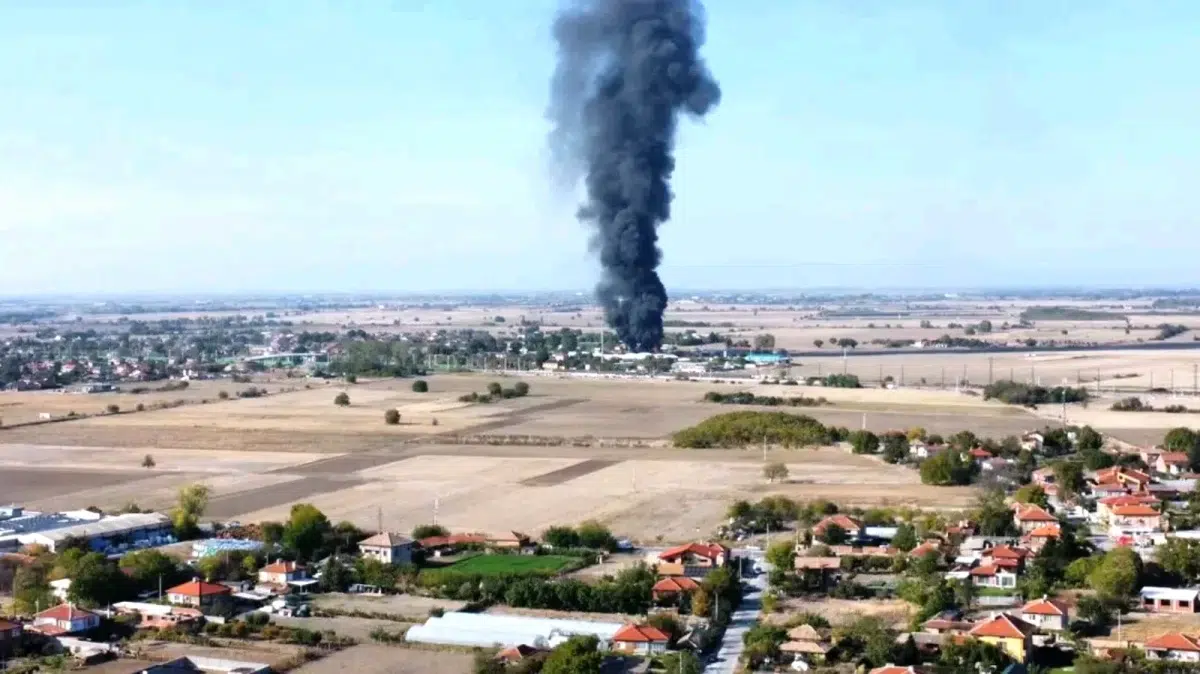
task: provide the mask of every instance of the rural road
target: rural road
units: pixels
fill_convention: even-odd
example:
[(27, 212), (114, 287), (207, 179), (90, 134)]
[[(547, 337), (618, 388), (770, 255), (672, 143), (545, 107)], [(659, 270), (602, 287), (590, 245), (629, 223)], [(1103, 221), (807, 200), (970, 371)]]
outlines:
[(765, 561), (762, 550), (741, 549), (735, 551), (737, 556), (749, 558), (764, 568), (764, 573), (751, 577), (747, 583), (751, 588), (744, 596), (740, 607), (734, 612), (715, 657), (704, 668), (704, 674), (735, 674), (743, 649), (743, 637), (750, 627), (757, 621), (761, 608), (762, 595), (767, 585), (769, 566)]

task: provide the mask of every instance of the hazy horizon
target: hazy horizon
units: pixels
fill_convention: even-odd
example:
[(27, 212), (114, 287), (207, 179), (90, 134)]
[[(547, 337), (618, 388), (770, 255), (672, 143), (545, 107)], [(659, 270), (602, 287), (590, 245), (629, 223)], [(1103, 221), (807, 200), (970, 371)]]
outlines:
[[(549, 30), (557, 0), (489, 4), (473, 0), (369, 2), (338, 7), (307, 0), (268, 0), (248, 6), (228, 0), (176, 6), (144, 2), (94, 4), (71, 1), (0, 6), (0, 184), (0, 296), (54, 295), (388, 293), (589, 291), (599, 268), (588, 252), (588, 230), (573, 220), (573, 195), (555, 194), (546, 159), (546, 105), (555, 56)], [(1184, 177), (1200, 170), (1200, 88), (1195, 87), (1200, 5), (1181, 1), (950, 3), (920, 0), (865, 4), (708, 1), (707, 61), (725, 95), (703, 124), (683, 123), (674, 188), (674, 218), (662, 228), (663, 278), (669, 290), (819, 292), (823, 289), (1155, 288), (1200, 286), (1200, 273), (1189, 252), (1200, 245), (1200, 199)]]

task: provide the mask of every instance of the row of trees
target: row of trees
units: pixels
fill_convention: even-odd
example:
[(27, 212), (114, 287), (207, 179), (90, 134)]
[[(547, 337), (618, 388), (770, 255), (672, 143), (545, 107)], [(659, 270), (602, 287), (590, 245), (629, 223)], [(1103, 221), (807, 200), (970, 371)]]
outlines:
[(530, 387), (528, 383), (522, 381), (517, 383), (511, 388), (506, 388), (497, 382), (493, 382), (488, 385), (486, 393), (473, 392), (459, 397), (459, 402), (478, 403), (487, 403), (497, 400), (524, 397), (529, 393)]
[(785, 447), (797, 447), (827, 445), (847, 438), (850, 432), (843, 428), (828, 428), (810, 416), (776, 412), (741, 411), (717, 415), (675, 433), (673, 439), (675, 446), (689, 448), (737, 448), (762, 444), (779, 445)]
[(1076, 388), (1060, 386), (1049, 388), (1006, 380), (1000, 380), (984, 387), (984, 399), (996, 399), (1008, 404), (1033, 407), (1041, 404), (1056, 403), (1084, 403), (1089, 400), (1089, 392), (1083, 387)]
[(730, 393), (726, 394), (714, 391), (710, 391), (704, 395), (704, 402), (723, 404), (772, 406), (804, 407), (816, 407), (829, 403), (824, 397), (816, 398), (811, 398), (803, 396), (786, 397), (774, 396), (761, 396), (745, 391)]

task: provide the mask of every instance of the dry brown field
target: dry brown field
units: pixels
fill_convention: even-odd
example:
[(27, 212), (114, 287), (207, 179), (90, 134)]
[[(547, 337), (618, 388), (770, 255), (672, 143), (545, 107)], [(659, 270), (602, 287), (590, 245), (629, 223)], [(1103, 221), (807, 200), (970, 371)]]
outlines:
[(357, 674), (467, 674), (472, 671), (473, 657), (470, 653), (453, 651), (367, 644), (362, 644), (336, 653), (293, 670), (294, 674), (343, 674), (351, 671)]

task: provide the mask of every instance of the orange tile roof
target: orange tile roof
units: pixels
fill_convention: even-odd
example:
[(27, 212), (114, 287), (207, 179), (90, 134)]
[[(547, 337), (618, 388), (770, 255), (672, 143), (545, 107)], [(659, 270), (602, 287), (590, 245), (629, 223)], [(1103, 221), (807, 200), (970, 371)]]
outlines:
[(1183, 465), (1189, 465), (1189, 457), (1187, 453), (1181, 452), (1168, 452), (1160, 454), (1158, 458), (1163, 462), (1168, 464)]
[(1024, 621), (1002, 613), (989, 620), (978, 624), (970, 630), (969, 635), (976, 637), (984, 637), (1003, 638), (1024, 639), (1026, 635), (1032, 631), (1032, 626)]
[(1186, 651), (1195, 652), (1200, 652), (1200, 642), (1195, 638), (1179, 633), (1166, 633), (1145, 641), (1145, 649)]
[(642, 643), (665, 642), (669, 641), (669, 636), (654, 626), (646, 625), (628, 624), (619, 629), (612, 639), (613, 642), (631, 642)]
[(659, 592), (690, 592), (699, 589), (700, 585), (694, 579), (684, 576), (667, 577), (660, 580), (653, 585), (652, 590)]
[(1121, 495), (1106, 497), (1099, 500), (1099, 503), (1110, 507), (1115, 506), (1141, 504), (1158, 503), (1159, 499), (1152, 495), (1135, 495), (1123, 494)]
[(974, 576), (994, 576), (998, 571), (997, 567), (993, 565), (981, 565), (970, 570), (969, 575)]
[(1061, 535), (1061, 530), (1058, 525), (1043, 525), (1029, 532), (1027, 536), (1031, 538), (1059, 538)]
[(190, 581), (167, 590), (167, 595), (179, 595), (191, 597), (196, 597), (232, 594), (232, 590), (228, 586), (211, 583), (197, 579)]
[(847, 531), (856, 531), (862, 529), (862, 525), (859, 521), (844, 514), (834, 514), (826, 517), (819, 521), (812, 529), (813, 532), (819, 534), (823, 532), (828, 525), (835, 524)]
[(910, 666), (906, 667), (893, 665), (888, 665), (870, 670), (869, 674), (915, 674), (916, 670)]
[(269, 573), (294, 573), (302, 568), (296, 562), (280, 560), (269, 564), (260, 570)]
[(64, 603), (51, 608), (36, 614), (35, 618), (39, 619), (44, 618), (59, 621), (66, 621), (90, 617), (98, 617), (95, 613)]
[(1024, 521), (1035, 522), (1039, 521), (1050, 522), (1056, 522), (1058, 519), (1037, 505), (1030, 504), (1019, 509), (1016, 514), (1017, 521)]
[(1157, 510), (1145, 505), (1136, 504), (1134, 505), (1127, 505), (1114, 507), (1111, 511), (1113, 515), (1122, 516), (1148, 517), (1155, 516), (1161, 515)]
[(1058, 616), (1067, 616), (1067, 607), (1059, 601), (1044, 598), (1029, 602), (1021, 609), (1023, 614)]
[(969, 454), (975, 458), (985, 459), (992, 458), (994, 455), (990, 452), (980, 447), (978, 447), (970, 450)]
[(721, 555), (727, 555), (728, 551), (724, 546), (714, 543), (698, 543), (694, 542), (671, 548), (659, 554), (659, 559), (667, 561), (678, 558), (690, 553), (691, 554), (704, 557), (714, 561)]
[(1022, 549), (1016, 548), (1006, 545), (999, 545), (983, 551), (983, 556), (989, 556), (995, 559), (1022, 559), (1028, 556), (1028, 552)]

